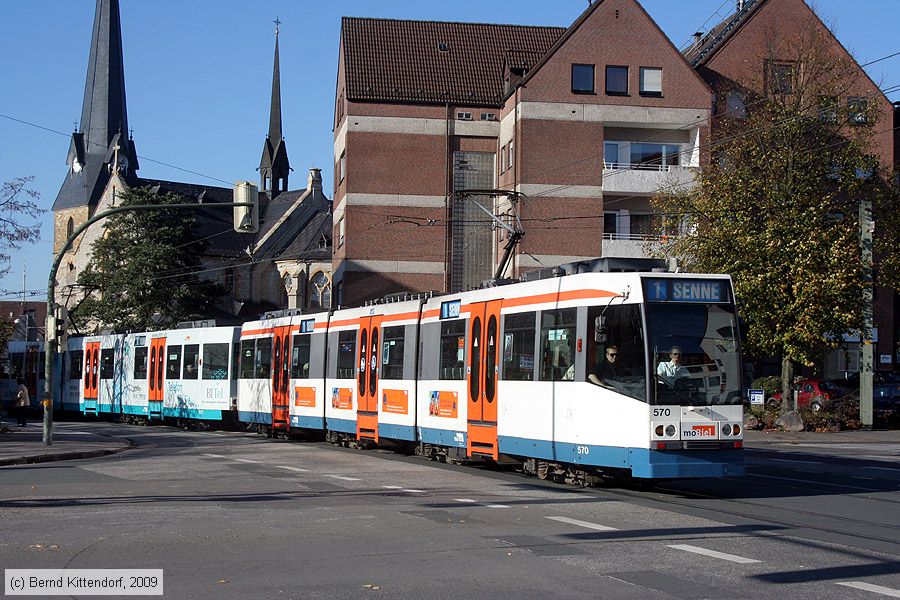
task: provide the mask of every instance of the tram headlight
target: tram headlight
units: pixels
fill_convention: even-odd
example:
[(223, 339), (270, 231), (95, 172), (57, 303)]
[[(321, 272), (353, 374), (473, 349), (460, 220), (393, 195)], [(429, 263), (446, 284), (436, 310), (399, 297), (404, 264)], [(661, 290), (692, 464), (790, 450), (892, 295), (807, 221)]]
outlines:
[(736, 437), (737, 436), (741, 434), (741, 426), (737, 424), (736, 423), (733, 427), (733, 433)]
[(660, 424), (655, 427), (655, 432), (656, 436), (661, 437), (663, 436), (664, 430), (664, 426)]
[(726, 423), (727, 424), (722, 425), (722, 434), (725, 436), (730, 436), (732, 432), (732, 427), (731, 425)]
[(671, 437), (675, 435), (677, 430), (675, 426), (671, 424), (670, 424), (665, 427), (665, 432), (667, 436)]

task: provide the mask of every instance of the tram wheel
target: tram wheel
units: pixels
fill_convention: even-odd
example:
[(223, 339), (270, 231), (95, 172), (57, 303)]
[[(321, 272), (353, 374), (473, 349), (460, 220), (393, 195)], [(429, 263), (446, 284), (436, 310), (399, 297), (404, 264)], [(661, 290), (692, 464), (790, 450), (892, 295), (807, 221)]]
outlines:
[(550, 466), (548, 462), (544, 461), (536, 461), (536, 473), (537, 477), (541, 480), (547, 480), (552, 478), (553, 471)]

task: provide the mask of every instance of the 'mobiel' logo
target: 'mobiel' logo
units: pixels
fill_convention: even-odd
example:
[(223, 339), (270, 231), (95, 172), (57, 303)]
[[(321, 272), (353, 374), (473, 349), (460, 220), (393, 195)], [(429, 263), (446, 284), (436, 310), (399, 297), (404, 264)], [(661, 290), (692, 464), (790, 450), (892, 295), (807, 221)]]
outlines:
[(715, 437), (716, 431), (716, 425), (694, 425), (688, 430), (683, 430), (683, 437)]

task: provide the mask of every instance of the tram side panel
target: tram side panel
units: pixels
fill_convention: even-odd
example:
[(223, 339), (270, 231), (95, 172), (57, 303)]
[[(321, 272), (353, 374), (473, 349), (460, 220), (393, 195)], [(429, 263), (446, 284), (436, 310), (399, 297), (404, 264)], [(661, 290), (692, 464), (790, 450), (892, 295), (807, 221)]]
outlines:
[(290, 400), (290, 426), (294, 428), (320, 430), (325, 430), (325, 408), (326, 404), (325, 385), (327, 329), (328, 323), (328, 312), (323, 312), (309, 318), (301, 318), (291, 329), (290, 378), (289, 396)]
[(377, 390), (378, 433), (380, 437), (406, 441), (416, 441), (416, 395), (417, 383), (416, 379), (418, 347), (418, 309), (414, 319), (409, 319), (409, 313), (397, 321), (387, 315), (382, 319), (381, 348), (379, 359)]
[(466, 335), (468, 319), (464, 315), (441, 320), (438, 311), (426, 304), (423, 313), (421, 332), (422, 361), (417, 394), (417, 431), (420, 441), (424, 443), (463, 449), (467, 447)]
[(148, 412), (148, 406), (146, 394), (138, 394), (135, 387), (140, 385), (135, 376), (140, 376), (142, 366), (146, 366), (146, 333), (139, 334), (126, 334), (123, 339), (123, 349), (120, 360), (116, 367), (116, 377), (120, 382), (122, 390), (122, 414), (129, 416), (139, 416), (146, 417)]
[(264, 326), (264, 322), (258, 321), (244, 324), (241, 331), (237, 410), (239, 420), (244, 423), (272, 426), (272, 391), (271, 387), (272, 373), (272, 359), (273, 329)]
[(332, 324), (329, 328), (327, 342), (327, 360), (325, 386), (325, 410), (326, 430), (355, 435), (357, 431), (356, 413), (358, 404), (357, 391), (357, 378), (358, 370), (357, 359), (359, 355), (358, 340), (358, 323), (348, 323), (336, 324), (340, 313), (335, 313), (332, 318)]
[(83, 388), (81, 384), (84, 371), (84, 337), (68, 338), (65, 354), (59, 355), (64, 366), (60, 385), (61, 403), (61, 409), (65, 411), (79, 412), (81, 408)]

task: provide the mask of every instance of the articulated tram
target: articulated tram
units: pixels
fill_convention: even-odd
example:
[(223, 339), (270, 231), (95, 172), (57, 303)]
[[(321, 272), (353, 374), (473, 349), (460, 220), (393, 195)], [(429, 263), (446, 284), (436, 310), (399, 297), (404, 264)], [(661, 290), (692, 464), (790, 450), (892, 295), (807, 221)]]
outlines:
[[(637, 478), (719, 477), (743, 475), (741, 365), (736, 309), (728, 276), (666, 273), (584, 273), (455, 293), (310, 314), (274, 314), (238, 327), (211, 327), (70, 339), (62, 408), (77, 406), (84, 414), (115, 414), (139, 418), (244, 423), (274, 434), (319, 433), (336, 443), (401, 447), (439, 460), (517, 462), (542, 477), (627, 474)], [(617, 374), (596, 384), (588, 377), (612, 346), (618, 350)], [(682, 361), (673, 378), (657, 375), (676, 347)]]

